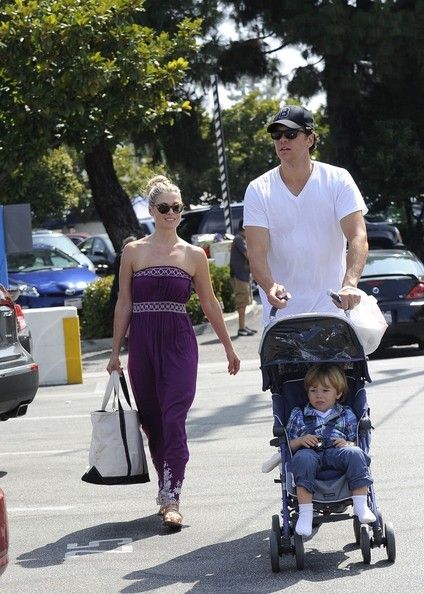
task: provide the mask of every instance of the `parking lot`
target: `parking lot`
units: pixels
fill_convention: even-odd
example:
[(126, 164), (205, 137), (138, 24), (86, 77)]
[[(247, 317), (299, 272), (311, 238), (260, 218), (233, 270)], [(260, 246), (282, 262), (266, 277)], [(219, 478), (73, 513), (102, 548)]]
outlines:
[[(2, 445), (0, 455), (1, 484), (8, 497), (11, 563), (1, 579), (2, 591), (15, 594), (54, 592), (73, 593), (162, 592), (176, 593), (195, 592), (205, 593), (226, 592), (255, 593), (278, 592), (290, 587), (292, 592), (367, 592), (372, 591), (421, 592), (424, 575), (421, 561), (424, 508), (422, 493), (424, 471), (415, 456), (424, 447), (420, 420), (424, 414), (422, 354), (408, 348), (369, 362), (373, 382), (368, 391), (373, 423), (372, 463), (378, 501), (385, 520), (394, 522), (398, 553), (395, 565), (388, 564), (384, 548), (372, 551), (371, 565), (365, 568), (359, 548), (354, 544), (352, 520), (322, 525), (305, 544), (305, 571), (296, 571), (293, 557), (282, 558), (280, 574), (272, 574), (267, 548), (271, 517), (280, 510), (280, 486), (273, 483), (274, 474), (261, 474), (261, 462), (270, 455), (271, 422), (270, 393), (262, 393), (257, 352), (260, 335), (235, 339), (243, 367), (236, 377), (227, 376), (224, 355), (213, 334), (199, 334), (200, 362), (197, 396), (188, 421), (189, 442), (191, 454), (182, 500), (184, 527), (181, 533), (168, 534), (156, 514), (154, 472), (150, 463), (152, 481), (146, 485), (109, 487), (89, 485), (79, 480), (87, 465), (90, 436), (90, 411), (99, 406), (105, 384), (105, 371), (108, 349), (84, 357), (84, 382), (80, 385), (42, 387), (26, 417), (0, 424)], [(253, 313), (248, 322), (260, 330), (260, 311)]]

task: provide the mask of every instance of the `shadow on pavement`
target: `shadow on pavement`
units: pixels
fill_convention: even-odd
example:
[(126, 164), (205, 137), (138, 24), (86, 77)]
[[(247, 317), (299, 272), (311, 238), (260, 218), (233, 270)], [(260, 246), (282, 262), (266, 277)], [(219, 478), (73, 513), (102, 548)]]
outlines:
[[(361, 562), (351, 562), (347, 568), (345, 564), (350, 557), (350, 553), (354, 548), (356, 557), (359, 551), (350, 544), (340, 551), (323, 553), (315, 549), (305, 551), (305, 568), (302, 572), (296, 569), (295, 560), (292, 555), (284, 555), (280, 560), (281, 574), (272, 574), (268, 549), (268, 531), (262, 531), (227, 542), (213, 544), (174, 558), (164, 563), (127, 574), (124, 579), (134, 581), (120, 592), (127, 594), (145, 592), (159, 591), (163, 588), (172, 592), (172, 586), (181, 588), (181, 584), (188, 584), (184, 592), (199, 593), (233, 592), (247, 594), (263, 594), (283, 591), (300, 582), (310, 582), (310, 592), (319, 591), (319, 582), (326, 582), (326, 587), (332, 589), (327, 581), (340, 579), (371, 570), (382, 563), (366, 566)], [(335, 584), (332, 591), (338, 591)]]

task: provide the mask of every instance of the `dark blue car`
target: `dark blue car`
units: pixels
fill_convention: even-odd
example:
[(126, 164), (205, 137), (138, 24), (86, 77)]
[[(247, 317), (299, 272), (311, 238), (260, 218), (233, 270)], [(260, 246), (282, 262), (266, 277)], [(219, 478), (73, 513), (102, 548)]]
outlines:
[(80, 264), (70, 256), (58, 249), (47, 245), (36, 245), (31, 252), (26, 252), (12, 255), (8, 255), (8, 261), (9, 285), (18, 287), (20, 295), (17, 301), (22, 307), (35, 308), (62, 306), (74, 306), (81, 310), (82, 304), (82, 298), (85, 288), (98, 278), (95, 274)]

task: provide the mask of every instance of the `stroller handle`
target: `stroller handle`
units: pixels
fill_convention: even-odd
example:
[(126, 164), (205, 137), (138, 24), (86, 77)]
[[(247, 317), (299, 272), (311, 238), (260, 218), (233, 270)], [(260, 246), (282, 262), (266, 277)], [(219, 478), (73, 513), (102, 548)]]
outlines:
[[(269, 322), (267, 323), (271, 323), (275, 318), (278, 311), (278, 310), (279, 309), (274, 306), (272, 306), (270, 311), (269, 318)], [(288, 293), (282, 297), (281, 300), (282, 301), (288, 301), (291, 297), (292, 296)]]
[[(331, 289), (327, 289), (327, 295), (331, 297), (334, 301), (341, 303), (341, 299), (339, 295)], [(269, 322), (267, 323), (271, 323), (275, 318), (279, 309), (272, 305), (269, 316)], [(286, 295), (281, 299), (288, 301), (289, 297), (290, 296)], [(345, 310), (346, 315), (348, 315), (346, 311)]]

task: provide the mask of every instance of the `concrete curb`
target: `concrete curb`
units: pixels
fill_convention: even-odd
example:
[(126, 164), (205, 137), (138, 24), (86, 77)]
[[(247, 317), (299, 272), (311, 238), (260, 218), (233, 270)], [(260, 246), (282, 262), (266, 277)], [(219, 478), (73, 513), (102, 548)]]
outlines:
[[(112, 337), (99, 339), (91, 339), (81, 340), (81, 351), (83, 355), (103, 351), (111, 350), (112, 342)], [(206, 323), (194, 326), (195, 335), (198, 336), (214, 333), (210, 323)], [(227, 325), (232, 323), (238, 320), (238, 312), (232, 312), (230, 313), (224, 314), (224, 318)], [(246, 314), (247, 319), (256, 312), (259, 306), (256, 301), (247, 307)]]

